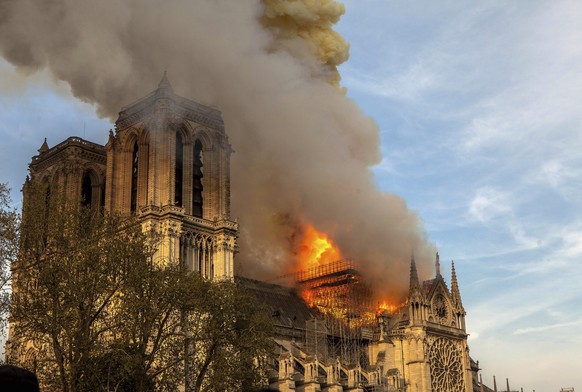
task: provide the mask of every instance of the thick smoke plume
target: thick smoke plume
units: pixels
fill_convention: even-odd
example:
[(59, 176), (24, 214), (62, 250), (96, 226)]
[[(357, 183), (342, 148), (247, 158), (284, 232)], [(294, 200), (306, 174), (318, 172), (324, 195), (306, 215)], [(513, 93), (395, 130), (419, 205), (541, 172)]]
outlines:
[[(349, 44), (336, 32), (331, 29), (345, 11), (343, 4), (339, 3), (334, 0), (293, 0), (289, 1), (273, 0), (262, 0), (265, 10), (262, 19), (263, 24), (272, 30), (277, 37), (272, 47), (274, 51), (287, 50), (296, 57), (304, 59), (306, 65), (311, 65), (311, 69), (314, 75), (322, 76), (334, 85), (339, 84), (340, 77), (337, 66), (346, 61), (349, 55)], [(306, 45), (308, 50), (304, 50)]]
[(278, 275), (288, 270), (301, 229), (308, 222), (327, 234), (341, 247), (342, 253), (359, 261), (363, 270), (378, 291), (387, 294), (402, 293), (406, 287), (410, 254), (414, 252), (421, 268), (432, 260), (433, 250), (426, 240), (416, 215), (409, 211), (401, 197), (378, 192), (368, 168), (380, 161), (378, 128), (333, 84), (338, 78), (335, 66), (347, 58), (348, 44), (331, 28), (343, 12), (343, 6), (332, 0), (169, 0), (86, 1), (74, 0), (0, 0), (0, 51), (7, 60), (26, 72), (47, 68), (56, 79), (68, 82), (75, 97), (96, 105), (99, 114), (114, 120), (120, 108), (149, 93), (166, 70), (177, 94), (221, 108), (234, 151), (232, 162), (232, 208), (241, 225), (240, 250), (237, 263), (244, 274), (259, 277)]

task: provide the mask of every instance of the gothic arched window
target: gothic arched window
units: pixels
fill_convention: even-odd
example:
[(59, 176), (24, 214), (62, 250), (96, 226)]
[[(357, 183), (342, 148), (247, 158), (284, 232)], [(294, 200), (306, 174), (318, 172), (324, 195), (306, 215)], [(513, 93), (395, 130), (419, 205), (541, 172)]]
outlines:
[(44, 185), (44, 200), (43, 229), (42, 238), (44, 246), (47, 246), (48, 242), (49, 215), (51, 208), (51, 187), (47, 181)]
[(192, 216), (203, 217), (203, 185), (202, 181), (203, 175), (202, 169), (203, 165), (202, 144), (198, 139), (194, 144), (193, 159), (193, 167), (192, 190)]
[(177, 132), (176, 135), (175, 158), (174, 199), (174, 204), (177, 206), (182, 207), (183, 193), (183, 145), (182, 138), (180, 132)]
[(82, 181), (81, 190), (81, 202), (83, 206), (89, 206), (89, 208), (92, 204), (92, 197), (93, 185), (91, 177), (87, 172), (83, 177)]
[(132, 155), (132, 160), (131, 183), (131, 202), (130, 206), (131, 210), (131, 213), (135, 213), (137, 209), (137, 202), (138, 180), (138, 173), (139, 151), (139, 147), (137, 142), (135, 142)]
[(106, 185), (106, 181), (104, 178), (102, 185), (100, 189), (100, 208), (103, 208), (105, 204), (105, 197)]
[(50, 184), (47, 182), (43, 184), (44, 193), (44, 197), (45, 215), (49, 216), (48, 215), (49, 211), (50, 211), (51, 203), (51, 188)]

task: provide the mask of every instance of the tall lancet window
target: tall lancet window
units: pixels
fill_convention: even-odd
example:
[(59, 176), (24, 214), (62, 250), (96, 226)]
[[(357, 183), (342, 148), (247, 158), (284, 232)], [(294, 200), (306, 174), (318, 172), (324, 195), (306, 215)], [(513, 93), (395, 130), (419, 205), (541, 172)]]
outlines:
[(99, 206), (102, 210), (104, 207), (105, 199), (106, 181), (104, 180), (100, 188), (100, 202)]
[(192, 196), (192, 216), (203, 217), (203, 186), (202, 182), (203, 174), (202, 170), (203, 164), (202, 146), (201, 142), (197, 140), (194, 145), (193, 165)]
[(44, 184), (45, 188), (45, 201), (44, 199), (45, 204), (43, 227), (42, 237), (43, 245), (47, 246), (48, 242), (49, 215), (51, 208), (51, 187), (49, 183)]
[(83, 178), (82, 180), (81, 191), (81, 202), (83, 206), (91, 206), (92, 204), (92, 196), (93, 186), (91, 178), (89, 174), (90, 173), (86, 173)]
[(183, 201), (183, 145), (182, 138), (180, 132), (177, 132), (176, 134), (175, 157), (175, 168), (174, 199), (174, 203), (176, 206), (183, 207), (182, 199)]
[(131, 184), (131, 213), (135, 213), (137, 209), (137, 204), (138, 182), (138, 173), (139, 151), (139, 147), (137, 142), (135, 142), (132, 155), (132, 161)]

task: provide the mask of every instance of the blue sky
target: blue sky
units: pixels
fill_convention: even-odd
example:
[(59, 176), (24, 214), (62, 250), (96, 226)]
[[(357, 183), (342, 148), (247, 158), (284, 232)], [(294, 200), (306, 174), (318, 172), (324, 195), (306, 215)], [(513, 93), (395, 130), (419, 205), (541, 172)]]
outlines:
[[(351, 43), (351, 59), (341, 67), (344, 85), (366, 113), (375, 118), (381, 130), (383, 161), (373, 169), (380, 189), (401, 195), (420, 216), (430, 239), (438, 246), (442, 261), (454, 259), (466, 310), (472, 357), (480, 361), (485, 381), (490, 384), (495, 373), (501, 386), (509, 376), (511, 385), (529, 391), (555, 391), (570, 385), (582, 390), (582, 198), (582, 72), (582, 3), (564, 1), (490, 2), (351, 0), (345, 2), (347, 12), (336, 29)], [(56, 83), (46, 74), (22, 75), (0, 59), (0, 181), (10, 183), (16, 205), (29, 161), (46, 136), (51, 147), (72, 134), (104, 144), (111, 123), (96, 116), (94, 108), (71, 97), (67, 85)], [(448, 278), (450, 264), (443, 266)]]
[(351, 58), (340, 70), (349, 96), (380, 124), (384, 161), (373, 169), (380, 189), (402, 195), (421, 216), (430, 239), (438, 246), (443, 260), (454, 259), (468, 316), (471, 355), (480, 361), (485, 380), (490, 382), (494, 373), (503, 384), (508, 376), (512, 387), (522, 387), (526, 390), (549, 391), (571, 386), (582, 388), (582, 272), (582, 109), (582, 3), (561, 1), (496, 2), (422, 1), (403, 2), (372, 0), (345, 1), (347, 11), (338, 28), (351, 44)]

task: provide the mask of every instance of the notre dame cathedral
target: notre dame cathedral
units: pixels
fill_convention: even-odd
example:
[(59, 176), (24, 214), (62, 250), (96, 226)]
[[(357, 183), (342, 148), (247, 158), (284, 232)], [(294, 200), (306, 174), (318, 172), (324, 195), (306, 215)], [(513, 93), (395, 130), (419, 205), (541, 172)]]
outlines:
[(50, 148), (45, 141), (29, 166), (30, 177), (27, 181), (56, 184), (68, 200), (119, 213), (139, 215), (144, 227), (155, 226), (164, 237), (155, 257), (179, 262), (209, 279), (233, 279), (245, 285), (267, 304), (275, 326), (275, 351), (269, 360), (270, 374), (264, 390), (309, 392), (372, 391), (459, 392), (490, 391), (478, 378), (479, 365), (470, 358), (465, 323), (465, 314), (453, 264), (449, 288), (441, 275), (438, 254), (435, 261), (436, 275), (434, 279), (423, 281), (419, 280), (414, 260), (410, 261), (409, 292), (407, 302), (394, 311), (370, 311), (347, 304), (361, 277), (352, 262), (338, 262), (331, 268), (297, 280), (300, 287), (330, 297), (350, 309), (343, 320), (327, 316), (316, 306), (309, 306), (300, 294), (301, 289), (239, 277), (235, 270), (234, 258), (237, 248), (238, 224), (230, 217), (230, 156), (232, 151), (220, 112), (175, 94), (165, 74), (157, 89), (147, 96), (122, 109), (105, 147), (74, 136)]

